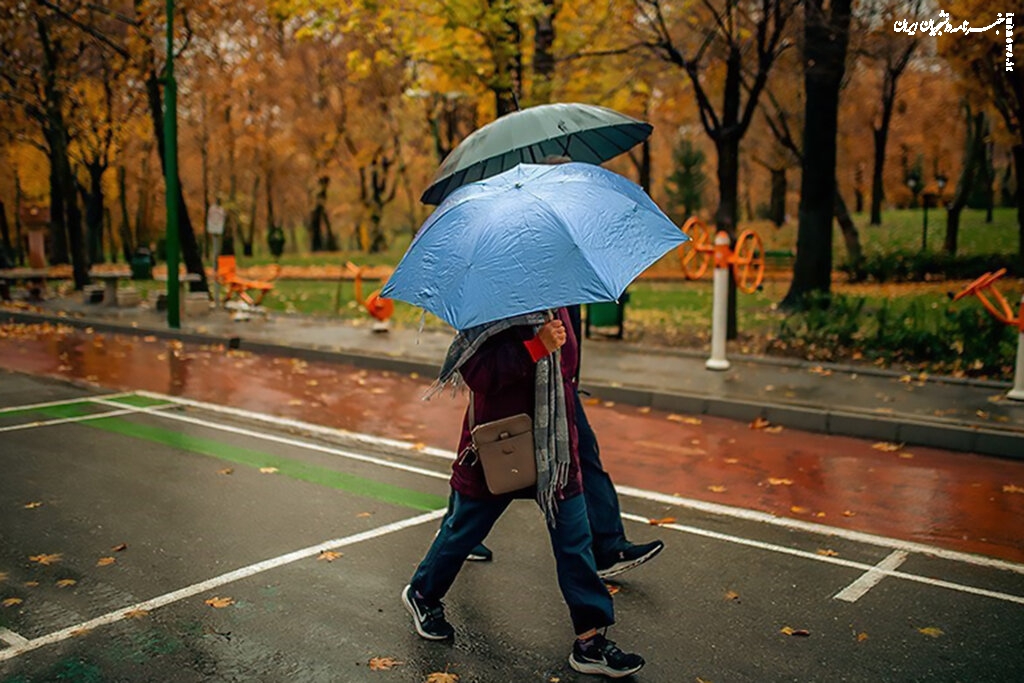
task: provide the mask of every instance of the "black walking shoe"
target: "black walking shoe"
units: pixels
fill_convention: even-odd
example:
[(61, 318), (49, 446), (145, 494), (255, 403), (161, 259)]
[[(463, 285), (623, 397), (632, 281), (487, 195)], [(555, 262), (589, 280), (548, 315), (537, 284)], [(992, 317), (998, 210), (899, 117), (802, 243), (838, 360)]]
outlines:
[(659, 540), (644, 544), (630, 544), (623, 550), (607, 558), (598, 558), (597, 574), (600, 578), (605, 579), (618, 575), (639, 566), (656, 556), (664, 547), (664, 543)]
[(493, 559), (493, 552), (483, 544), (479, 543), (470, 553), (466, 559), (469, 561), (488, 562)]
[(413, 618), (413, 622), (417, 632), (422, 638), (430, 640), (445, 640), (454, 637), (454, 630), (450, 623), (445, 619), (443, 605), (439, 602), (430, 606), (424, 599), (418, 597), (408, 584), (401, 594), (403, 603)]
[(612, 678), (622, 678), (635, 673), (641, 669), (645, 663), (644, 659), (637, 654), (623, 652), (611, 641), (599, 633), (586, 641), (576, 640), (569, 658), (569, 665), (576, 671), (587, 674), (603, 675)]

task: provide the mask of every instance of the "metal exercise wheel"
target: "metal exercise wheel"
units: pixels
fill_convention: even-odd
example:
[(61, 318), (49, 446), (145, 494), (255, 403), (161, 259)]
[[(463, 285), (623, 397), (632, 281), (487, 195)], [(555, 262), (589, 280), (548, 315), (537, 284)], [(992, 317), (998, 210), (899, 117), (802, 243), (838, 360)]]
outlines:
[(765, 259), (763, 243), (758, 234), (749, 230), (741, 232), (736, 242), (732, 259), (733, 273), (737, 288), (746, 293), (753, 293), (760, 287), (763, 281), (765, 269)]
[(714, 248), (711, 242), (711, 232), (704, 222), (695, 217), (690, 217), (683, 226), (682, 231), (691, 239), (678, 247), (680, 262), (687, 279), (696, 280), (704, 276), (711, 265)]

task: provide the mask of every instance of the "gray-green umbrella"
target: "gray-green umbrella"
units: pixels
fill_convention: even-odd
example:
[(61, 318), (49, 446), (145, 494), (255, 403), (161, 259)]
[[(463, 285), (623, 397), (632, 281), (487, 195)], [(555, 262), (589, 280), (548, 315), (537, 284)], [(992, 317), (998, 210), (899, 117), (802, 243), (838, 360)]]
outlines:
[(521, 163), (540, 163), (548, 156), (565, 155), (575, 161), (600, 164), (628, 150), (647, 138), (653, 130), (651, 125), (602, 106), (577, 103), (559, 103), (540, 105), (506, 115), (478, 129), (464, 139), (443, 161), (433, 181), (420, 198), (424, 204), (439, 204), (449, 193), (466, 184), (494, 176)]

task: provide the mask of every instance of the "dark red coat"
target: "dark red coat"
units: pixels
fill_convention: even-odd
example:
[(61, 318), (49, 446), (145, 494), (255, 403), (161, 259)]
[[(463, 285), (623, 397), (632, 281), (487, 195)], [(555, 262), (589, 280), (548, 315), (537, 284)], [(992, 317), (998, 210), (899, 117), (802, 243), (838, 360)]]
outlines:
[[(518, 326), (504, 331), (487, 340), (480, 348), (461, 368), (462, 377), (473, 393), (476, 425), (521, 413), (534, 414), (536, 366), (523, 342), (533, 338), (534, 332), (531, 326)], [(560, 308), (558, 315), (567, 330), (567, 339), (561, 350), (561, 372), (565, 394), (571, 456), (568, 483), (560, 493), (559, 500), (583, 492), (578, 453), (578, 438), (575, 421), (575, 380), (578, 364), (578, 343), (566, 310)], [(495, 498), (487, 489), (481, 466), (473, 454), (466, 457), (456, 457), (450, 486), (461, 494), (474, 498)], [(468, 405), (463, 421), (458, 453), (462, 454), (471, 446)], [(517, 497), (534, 497), (536, 490), (532, 487), (510, 495)]]

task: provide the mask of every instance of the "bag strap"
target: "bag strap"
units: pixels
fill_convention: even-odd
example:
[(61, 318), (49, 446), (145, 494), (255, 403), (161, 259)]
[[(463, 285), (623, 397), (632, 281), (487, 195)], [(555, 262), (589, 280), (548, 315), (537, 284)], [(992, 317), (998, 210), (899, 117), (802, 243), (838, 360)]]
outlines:
[(474, 411), (475, 398), (474, 393), (470, 389), (469, 396), (469, 412), (468, 410), (469, 428), (471, 434), (475, 426), (475, 409)]

